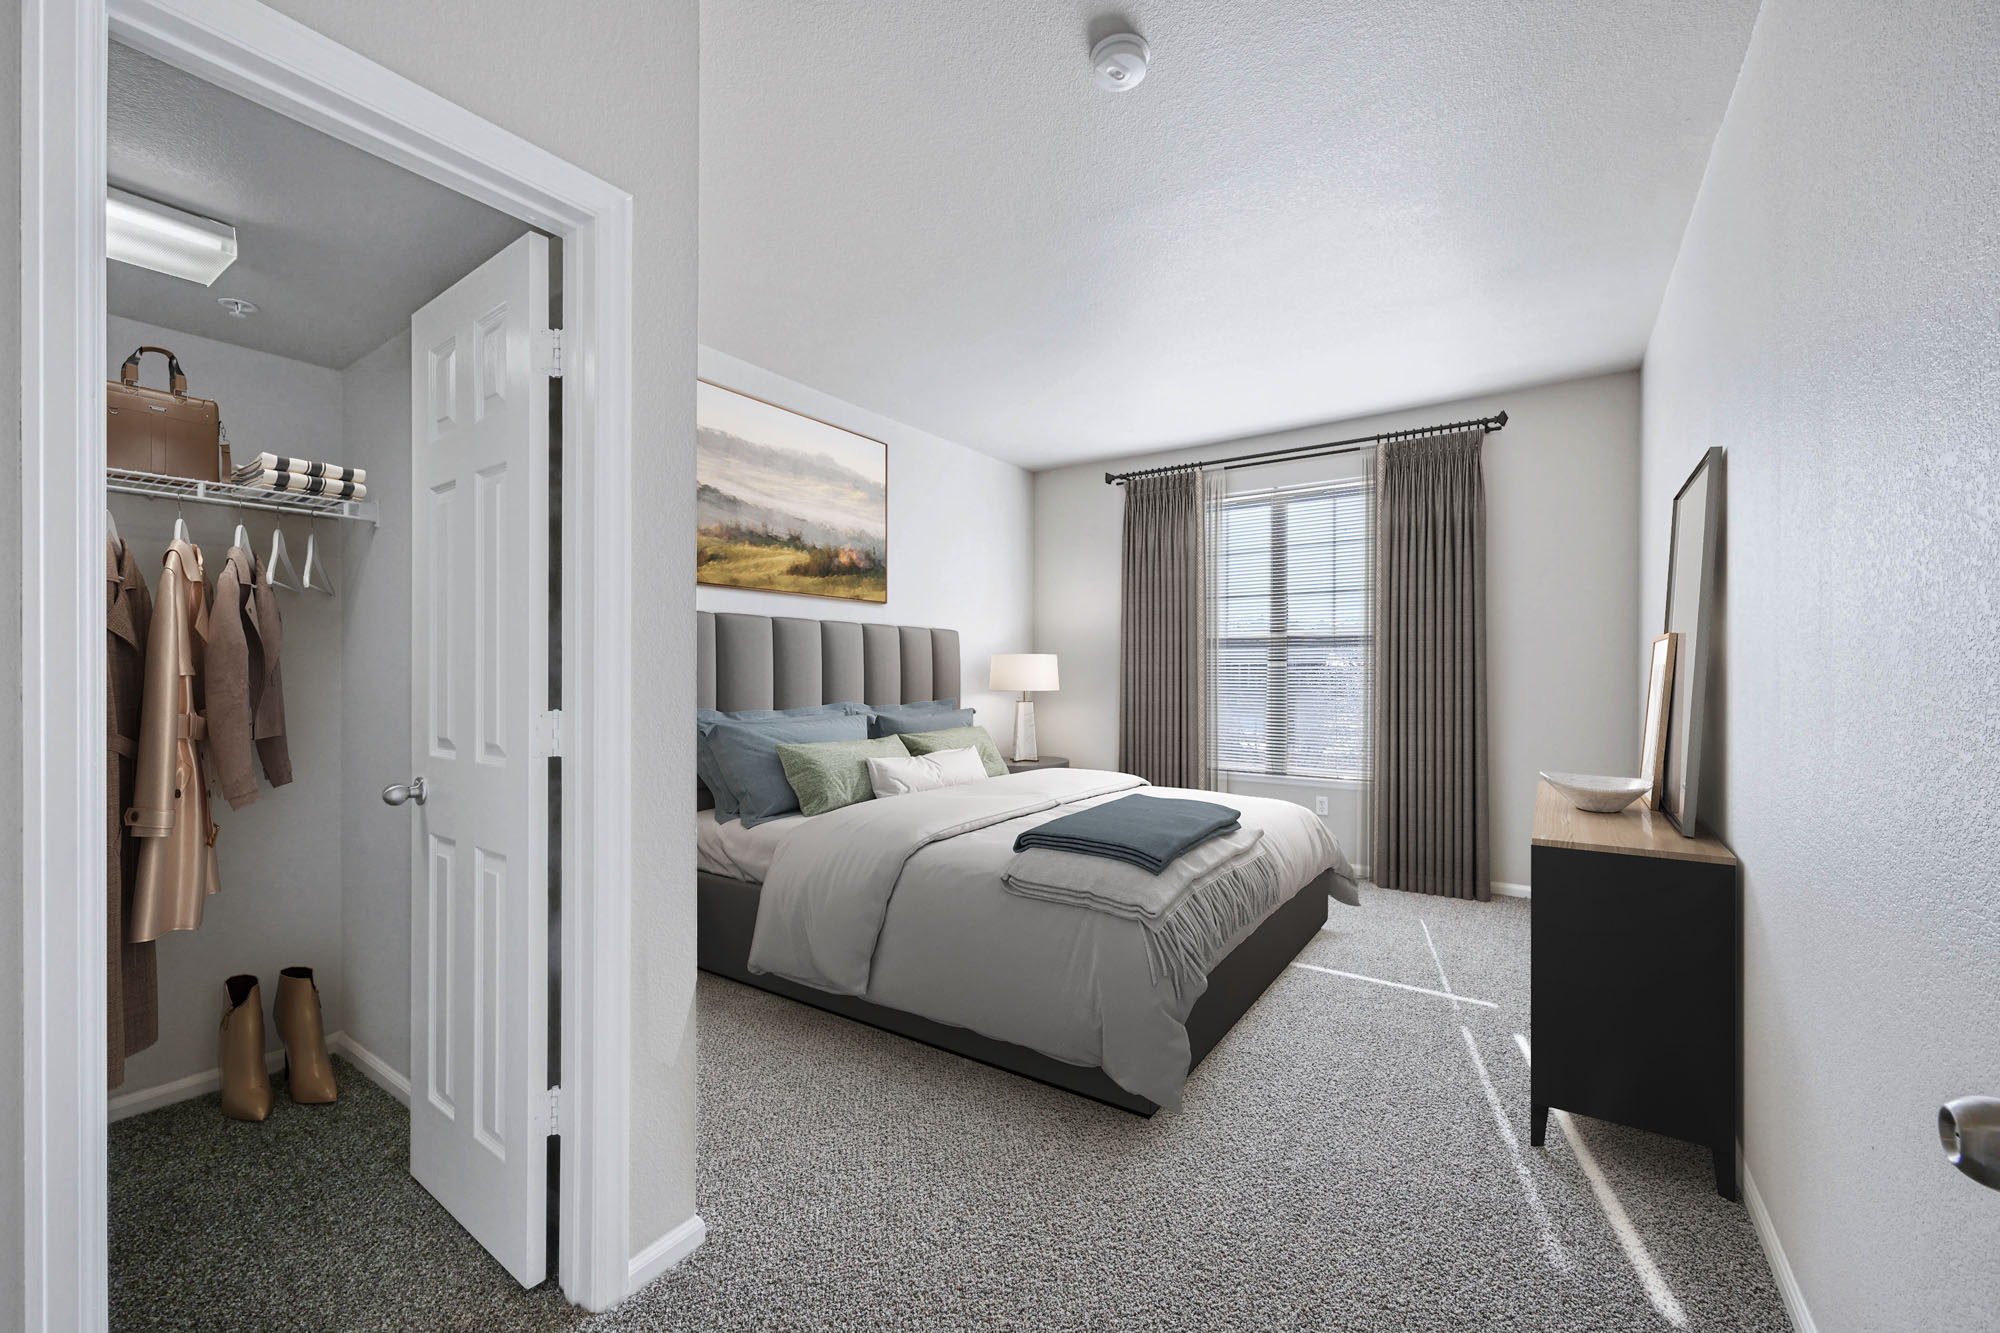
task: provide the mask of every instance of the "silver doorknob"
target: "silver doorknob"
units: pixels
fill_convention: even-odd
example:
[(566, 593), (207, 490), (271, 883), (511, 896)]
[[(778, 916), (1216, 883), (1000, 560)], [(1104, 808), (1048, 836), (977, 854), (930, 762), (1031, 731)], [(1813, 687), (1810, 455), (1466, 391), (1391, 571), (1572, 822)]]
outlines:
[(410, 800), (421, 806), (426, 803), (426, 783), (424, 778), (418, 777), (407, 785), (391, 785), (382, 789), (381, 798), (386, 805), (399, 806)]
[(1939, 1114), (1940, 1139), (1949, 1161), (1966, 1175), (1990, 1188), (2000, 1190), (2000, 1098), (1971, 1096), (1957, 1099), (1941, 1107)]

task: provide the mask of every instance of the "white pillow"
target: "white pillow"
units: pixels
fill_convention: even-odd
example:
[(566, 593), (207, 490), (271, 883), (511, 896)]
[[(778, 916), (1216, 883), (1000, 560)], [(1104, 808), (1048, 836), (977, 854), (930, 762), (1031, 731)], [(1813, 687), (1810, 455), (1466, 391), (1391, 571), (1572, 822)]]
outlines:
[(875, 797), (881, 798), (932, 790), (986, 779), (988, 775), (977, 748), (967, 747), (942, 750), (906, 758), (886, 757), (870, 757), (867, 761), (868, 774)]

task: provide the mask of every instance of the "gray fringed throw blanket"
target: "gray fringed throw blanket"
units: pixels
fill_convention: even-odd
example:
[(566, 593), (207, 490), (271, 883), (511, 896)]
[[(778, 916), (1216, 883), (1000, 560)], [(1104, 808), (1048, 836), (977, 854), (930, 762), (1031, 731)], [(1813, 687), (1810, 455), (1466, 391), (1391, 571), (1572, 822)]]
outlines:
[(1169, 977), (1177, 996), (1208, 969), (1237, 933), (1267, 916), (1278, 904), (1284, 889), (1276, 860), (1263, 848), (1261, 831), (1238, 829), (1205, 841), (1154, 874), (1136, 865), (1096, 855), (1032, 847), (1015, 855), (1003, 876), (1008, 889), (1018, 895), (1103, 912), (1138, 921), (1145, 930), (1153, 977)]
[(1114, 859), (1132, 864), (1159, 875), (1171, 862), (1206, 841), (1239, 828), (1239, 811), (1215, 803), (1177, 798), (1130, 795), (1042, 823), (1016, 837), (1014, 851), (1045, 848)]

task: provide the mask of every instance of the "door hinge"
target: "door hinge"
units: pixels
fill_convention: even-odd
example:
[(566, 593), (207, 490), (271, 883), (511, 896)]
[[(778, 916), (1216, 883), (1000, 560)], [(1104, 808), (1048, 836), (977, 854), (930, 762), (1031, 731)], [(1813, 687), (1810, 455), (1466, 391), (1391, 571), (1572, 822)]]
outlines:
[(540, 713), (536, 721), (534, 749), (535, 757), (559, 757), (563, 756), (564, 734), (564, 723), (563, 714), (559, 709)]
[(564, 375), (563, 332), (560, 328), (540, 331), (535, 338), (536, 371), (559, 380)]
[(564, 1131), (564, 1100), (563, 1091), (560, 1086), (553, 1086), (548, 1089), (548, 1133), (553, 1136), (558, 1136)]

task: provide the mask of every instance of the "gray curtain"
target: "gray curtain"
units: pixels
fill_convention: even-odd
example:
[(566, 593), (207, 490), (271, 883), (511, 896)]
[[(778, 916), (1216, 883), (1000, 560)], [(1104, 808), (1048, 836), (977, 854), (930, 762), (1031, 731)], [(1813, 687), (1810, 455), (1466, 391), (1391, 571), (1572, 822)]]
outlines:
[(1127, 481), (1125, 485), (1122, 558), (1121, 681), (1119, 712), (1119, 768), (1165, 786), (1204, 787), (1208, 780), (1207, 741), (1206, 522), (1202, 473), (1191, 468)]
[(1484, 430), (1444, 436), (1382, 445), (1377, 456), (1376, 688), (1374, 880), (1383, 887), (1483, 901), (1490, 896), (1485, 612), (1484, 509), (1481, 451)]

